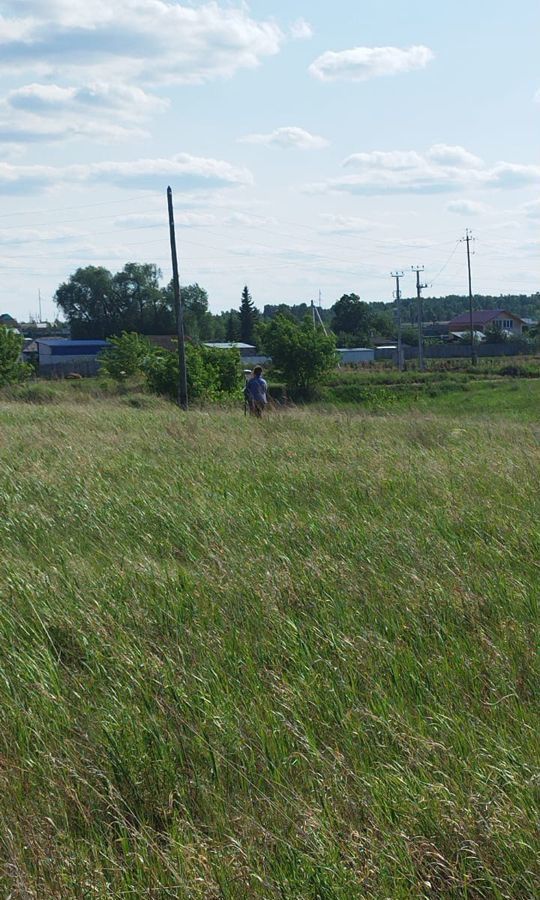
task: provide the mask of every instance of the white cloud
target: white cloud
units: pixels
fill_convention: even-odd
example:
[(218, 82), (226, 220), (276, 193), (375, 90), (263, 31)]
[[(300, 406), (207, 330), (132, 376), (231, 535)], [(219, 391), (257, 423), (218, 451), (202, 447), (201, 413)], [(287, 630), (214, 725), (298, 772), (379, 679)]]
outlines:
[(80, 87), (38, 83), (26, 84), (9, 92), (0, 106), (0, 144), (29, 144), (68, 140), (72, 138), (91, 138), (117, 140), (147, 136), (141, 125), (149, 115), (167, 110), (168, 102), (134, 85), (110, 84), (103, 82), (94, 82)]
[(466, 150), (460, 146), (453, 146), (442, 144), (436, 144), (427, 151), (426, 156), (430, 161), (436, 164), (453, 168), (481, 168), (485, 165), (482, 159)]
[(234, 212), (229, 215), (223, 220), (223, 224), (228, 225), (234, 225), (242, 227), (262, 227), (266, 225), (277, 225), (278, 223), (273, 217), (265, 216), (255, 216), (240, 212)]
[(23, 166), (0, 162), (0, 194), (23, 194), (46, 190), (63, 184), (84, 185), (111, 185), (132, 190), (164, 190), (169, 183), (179, 191), (214, 191), (223, 188), (251, 184), (253, 180), (249, 170), (236, 168), (226, 162), (210, 158), (193, 157), (187, 154), (179, 154), (170, 158), (104, 162), (85, 165), (73, 165), (62, 168), (50, 166)]
[(120, 111), (123, 117), (139, 120), (150, 113), (164, 111), (169, 106), (168, 102), (133, 85), (111, 84), (104, 82), (96, 82), (77, 87), (63, 87), (56, 84), (48, 84), (32, 83), (13, 90), (6, 96), (6, 103), (11, 108), (34, 114), (56, 116), (60, 113), (74, 112), (87, 114), (93, 110), (104, 111), (116, 114)]
[(88, 138), (116, 140), (146, 136), (146, 131), (140, 126), (148, 116), (166, 110), (168, 102), (136, 86), (95, 82), (84, 86), (63, 86), (52, 83), (31, 83), (12, 90), (0, 104), (0, 144), (14, 143), (19, 145), (69, 140), (73, 138)]
[(311, 24), (302, 18), (300, 18), (294, 22), (289, 29), (291, 37), (298, 40), (307, 40), (312, 38), (314, 33)]
[(25, 246), (31, 243), (43, 243), (41, 242), (63, 244), (70, 241), (74, 238), (78, 237), (78, 233), (71, 228), (64, 228), (60, 227), (52, 228), (48, 228), (44, 235), (43, 228), (19, 227), (17, 228), (0, 228), (0, 244), (4, 246), (14, 246), (21, 245)]
[(468, 216), (473, 216), (483, 214), (488, 210), (485, 204), (465, 199), (460, 200), (455, 200), (448, 203), (446, 207), (447, 211), (461, 215)]
[(317, 193), (332, 192), (343, 192), (360, 195), (409, 194), (432, 194), (483, 188), (513, 189), (540, 182), (540, 166), (500, 162), (490, 167), (482, 160), (461, 147), (438, 144), (421, 153), (414, 151), (377, 151), (353, 154), (344, 161), (343, 165), (348, 168), (354, 168), (358, 173), (307, 186), (306, 190)]
[(434, 53), (429, 48), (420, 45), (404, 49), (393, 47), (359, 47), (338, 52), (327, 51), (317, 58), (309, 67), (310, 74), (322, 81), (346, 80), (351, 81), (365, 81), (377, 77), (394, 75), (425, 68), (434, 58)]
[[(222, 5), (215, 0), (196, 5), (175, 0), (21, 0), (4, 0), (0, 17), (0, 70), (12, 77), (26, 78), (30, 83), (16, 88), (0, 101), (0, 144), (21, 146), (76, 138), (116, 140), (149, 136), (140, 124), (169, 106), (149, 86), (172, 84), (199, 84), (218, 78), (229, 78), (239, 70), (254, 68), (279, 51), (287, 37), (275, 22), (254, 19), (243, 3)], [(297, 37), (307, 37), (308, 25), (302, 19), (292, 26)]]
[(211, 1), (195, 7), (168, 0), (92, 0), (6, 0), (3, 4), (5, 18), (0, 21), (0, 66), (11, 72), (15, 69), (40, 72), (52, 77), (59, 72), (79, 75), (77, 81), (93, 80), (114, 74), (116, 79), (132, 80), (137, 77), (146, 82), (202, 83), (217, 77), (229, 77), (240, 69), (256, 67), (265, 57), (278, 53), (285, 35), (274, 21), (256, 21), (242, 4), (236, 8)]
[(525, 212), (528, 217), (534, 219), (540, 219), (540, 198), (536, 200), (525, 204), (524, 209)]
[(328, 213), (321, 214), (322, 223), (321, 231), (326, 234), (339, 234), (343, 235), (364, 233), (371, 230), (374, 226), (373, 222), (362, 218)]
[(524, 187), (536, 183), (540, 180), (540, 166), (509, 163), (507, 162), (498, 162), (489, 173), (490, 182), (494, 187), (514, 189)]
[(380, 168), (399, 171), (414, 170), (424, 163), (422, 155), (414, 151), (373, 151), (353, 154), (346, 158), (343, 162), (343, 167), (352, 167), (377, 169)]
[[(168, 220), (166, 215), (163, 210), (161, 213), (133, 214), (117, 217), (114, 222), (114, 225), (120, 228), (136, 229), (141, 228), (164, 227), (168, 227)], [(215, 225), (217, 221), (216, 216), (210, 213), (188, 212), (177, 212), (175, 215), (175, 225), (178, 227), (205, 227)]]
[(319, 149), (328, 146), (328, 141), (322, 137), (311, 133), (299, 127), (291, 126), (279, 128), (268, 134), (252, 134), (239, 138), (240, 142), (247, 143), (260, 144), (268, 146), (277, 146), (283, 149), (295, 149), (306, 150)]
[(111, 121), (90, 120), (86, 121), (76, 120), (71, 122), (59, 119), (49, 123), (35, 117), (19, 119), (14, 122), (0, 112), (0, 145), (15, 145), (21, 148), (26, 145), (42, 143), (62, 142), (71, 139), (80, 138), (115, 141), (146, 137), (148, 133), (140, 128), (118, 124)]

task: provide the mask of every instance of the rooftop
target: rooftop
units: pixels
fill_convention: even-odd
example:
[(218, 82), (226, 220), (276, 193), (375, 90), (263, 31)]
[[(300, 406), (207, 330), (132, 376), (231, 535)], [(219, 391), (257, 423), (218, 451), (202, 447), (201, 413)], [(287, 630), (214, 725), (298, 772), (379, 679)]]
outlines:
[(63, 338), (37, 338), (35, 343), (50, 346), (56, 346), (61, 345), (67, 347), (76, 347), (105, 346), (107, 345), (107, 341), (98, 339), (86, 340), (74, 340)]
[[(473, 311), (473, 324), (481, 326), (486, 325), (494, 319), (503, 316), (507, 318), (511, 318), (519, 322), (523, 321), (520, 317), (504, 309), (482, 309)], [(449, 329), (456, 325), (468, 325), (470, 322), (470, 313), (467, 311), (453, 318), (449, 323)]]
[[(470, 331), (452, 331), (449, 336), (456, 337), (463, 340), (470, 339)], [(475, 330), (473, 333), (475, 340), (480, 341), (485, 340), (486, 336), (483, 332)]]
[(221, 349), (225, 350), (229, 349), (250, 350), (254, 350), (256, 349), (254, 345), (249, 344), (241, 342), (204, 342), (204, 346), (211, 348)]

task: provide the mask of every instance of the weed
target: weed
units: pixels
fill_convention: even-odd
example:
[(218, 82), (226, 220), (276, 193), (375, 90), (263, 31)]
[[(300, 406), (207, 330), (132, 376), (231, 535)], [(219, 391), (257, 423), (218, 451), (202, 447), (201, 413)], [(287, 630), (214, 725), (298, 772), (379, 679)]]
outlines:
[(428, 397), (417, 382), (397, 389), (381, 383), (361, 389), (384, 402), (375, 417), (365, 403), (294, 409), (254, 422), (238, 409), (205, 408), (182, 415), (173, 404), (139, 393), (107, 397), (98, 385), (51, 385), (64, 406), (0, 402), (0, 707), (3, 713), (0, 734), (0, 895), (47, 898), (308, 898), (405, 900), (414, 897), (526, 898), (536, 896), (538, 665), (535, 636), (538, 623), (540, 532), (538, 380), (499, 379), (457, 381), (461, 388)]

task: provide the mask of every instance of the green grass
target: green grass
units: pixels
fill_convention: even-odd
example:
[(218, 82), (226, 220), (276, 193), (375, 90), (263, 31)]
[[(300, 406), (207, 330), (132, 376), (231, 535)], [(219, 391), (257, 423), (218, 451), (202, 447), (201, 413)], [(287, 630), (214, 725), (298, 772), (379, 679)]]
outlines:
[(0, 896), (18, 898), (301, 898), (307, 900), (366, 898), (533, 898), (537, 892), (538, 708), (537, 628), (540, 579), (540, 420), (536, 382), (500, 382), (500, 388), (452, 392), (377, 416), (358, 409), (298, 409), (254, 421), (236, 412), (204, 410), (182, 415), (171, 405), (139, 394), (96, 399), (89, 387), (62, 386), (63, 401), (0, 400), (0, 810)]
[(507, 369), (472, 368), (468, 371), (437, 370), (424, 372), (375, 369), (349, 369), (339, 370), (332, 374), (318, 392), (318, 405), (360, 407), (366, 410), (388, 412), (410, 408), (442, 414), (460, 415), (471, 413), (487, 416), (498, 414), (522, 419), (538, 418), (540, 407), (540, 367), (522, 365), (510, 367), (514, 374), (507, 374)]
[(527, 421), (536, 422), (540, 421), (540, 380), (500, 379), (465, 385), (465, 390), (440, 393), (435, 391), (433, 397), (423, 397), (418, 405), (420, 409), (446, 415), (465, 416), (472, 414), (479, 417), (491, 419), (501, 415), (508, 419), (513, 419), (519, 422)]

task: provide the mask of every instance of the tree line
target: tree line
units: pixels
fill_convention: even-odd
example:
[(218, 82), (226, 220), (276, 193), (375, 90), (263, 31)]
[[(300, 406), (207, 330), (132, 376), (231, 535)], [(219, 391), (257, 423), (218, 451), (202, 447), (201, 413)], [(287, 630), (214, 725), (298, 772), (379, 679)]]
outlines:
[[(57, 290), (54, 298), (69, 325), (73, 339), (106, 338), (124, 332), (135, 332), (145, 335), (175, 333), (176, 327), (172, 282), (163, 286), (161, 272), (155, 264), (130, 262), (114, 274), (104, 267), (90, 266), (77, 269)], [(247, 286), (243, 287), (238, 308), (215, 314), (209, 311), (208, 291), (196, 283), (183, 286), (184, 325), (187, 336), (196, 341), (239, 341), (260, 346), (264, 343), (264, 331), (270, 322), (280, 316), (301, 324), (310, 313), (309, 304), (266, 304), (261, 312), (257, 309)], [(330, 308), (319, 310), (323, 322), (335, 334), (338, 346), (370, 346), (376, 338), (391, 339), (396, 337), (395, 308), (393, 303), (363, 301), (356, 292), (342, 295)], [(533, 295), (476, 296), (475, 308), (503, 308), (522, 317), (540, 318), (540, 292)], [(442, 298), (425, 297), (423, 302), (425, 322), (446, 321), (468, 309), (468, 296), (450, 295)], [(416, 324), (416, 299), (402, 298), (402, 319), (406, 326)]]

